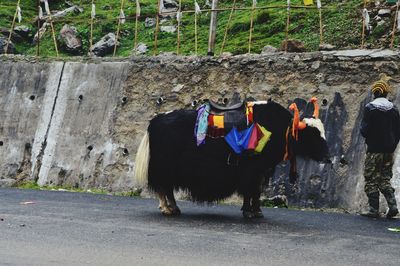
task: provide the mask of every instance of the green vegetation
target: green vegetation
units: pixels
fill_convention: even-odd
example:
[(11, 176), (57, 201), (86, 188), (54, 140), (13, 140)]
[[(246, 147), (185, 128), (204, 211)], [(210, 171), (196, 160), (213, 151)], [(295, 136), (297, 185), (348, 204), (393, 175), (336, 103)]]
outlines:
[[(359, 47), (361, 43), (361, 33), (362, 23), (361, 12), (363, 5), (363, 1), (347, 0), (321, 0), (324, 7), (322, 14), (324, 25), (324, 41), (340, 48), (352, 48)], [(252, 40), (252, 53), (259, 53), (265, 45), (279, 46), (284, 39), (287, 13), (285, 0), (258, 0), (258, 7), (272, 7), (254, 11), (254, 28)], [(319, 45), (319, 15), (316, 9), (300, 9), (292, 8), (291, 13), (289, 34), (290, 38), (301, 40), (309, 51), (317, 50)], [(246, 53), (248, 49), (248, 44), (251, 10), (235, 10), (228, 32), (228, 36), (224, 51), (236, 54)], [(93, 35), (94, 43), (106, 34), (117, 30), (117, 19), (119, 15), (120, 0), (96, 0), (96, 17)], [(65, 17), (55, 20), (55, 28), (57, 35), (62, 26), (67, 23), (76, 27), (83, 42), (84, 50), (84, 56), (89, 49), (91, 0), (72, 0), (73, 3), (83, 8), (84, 12), (79, 14), (70, 14)], [(117, 52), (117, 56), (131, 56), (134, 43), (134, 34), (136, 5), (134, 0), (125, 0), (125, 14), (127, 18), (127, 22), (121, 26), (120, 43)], [(147, 17), (155, 17), (157, 9), (157, 0), (140, 0), (141, 6), (141, 14), (138, 30), (139, 34), (138, 41), (146, 43), (149, 48), (148, 54), (153, 54), (155, 27), (145, 27), (144, 22)], [(195, 53), (195, 38), (194, 13), (184, 13), (181, 25), (181, 39), (180, 54), (190, 55)], [(210, 12), (203, 11), (198, 17), (198, 54), (207, 54), (209, 20)], [(37, 13), (36, 0), (21, 0), (21, 6), (23, 20), (20, 24), (27, 25), (36, 33), (35, 17)], [(0, 0), (0, 27), (10, 28), (15, 9), (16, 1), (6, 0)], [(177, 33), (158, 32), (158, 52), (176, 52), (177, 42)], [(216, 45), (216, 54), (219, 54), (230, 12), (229, 10), (218, 12), (218, 25)], [(383, 45), (388, 45), (389, 41), (382, 41), (382, 35), (387, 37), (389, 28), (379, 26), (365, 40), (372, 47), (379, 47)], [(40, 56), (55, 56), (55, 51), (50, 29), (48, 30), (40, 42)], [(16, 43), (18, 53), (30, 55), (35, 55), (37, 49), (34, 45), (26, 43)], [(50, 1), (50, 10), (63, 10), (67, 7), (64, 1)], [(194, 0), (182, 0), (182, 10), (194, 10)], [(233, 1), (229, 0), (219, 0), (219, 8), (229, 8)], [(237, 1), (237, 7), (251, 7), (252, 0)], [(204, 5), (205, 0), (197, 0), (202, 9), (209, 8)], [(302, 5), (302, 0), (292, 0), (292, 5)], [(176, 24), (175, 15), (166, 25), (172, 23)], [(60, 56), (70, 56), (64, 52)], [(279, 4), (280, 8), (272, 8)]]

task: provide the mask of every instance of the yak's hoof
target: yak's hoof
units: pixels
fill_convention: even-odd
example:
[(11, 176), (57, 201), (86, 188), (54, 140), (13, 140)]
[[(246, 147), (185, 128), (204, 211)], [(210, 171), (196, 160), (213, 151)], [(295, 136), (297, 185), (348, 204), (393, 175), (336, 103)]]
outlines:
[(166, 216), (177, 216), (181, 214), (181, 210), (180, 212), (179, 208), (166, 207), (162, 207), (164, 208), (161, 208), (161, 213)]
[(252, 213), (254, 218), (264, 218), (264, 216), (261, 210), (257, 210), (259, 211), (253, 211)]
[(161, 213), (166, 216), (173, 216), (173, 210), (169, 207), (161, 207)]
[(249, 219), (255, 218), (254, 217), (254, 216), (253, 212), (249, 211), (243, 211), (242, 213), (244, 218)]
[(178, 216), (182, 213), (181, 212), (179, 208), (177, 207), (174, 208), (170, 207), (172, 210), (173, 215)]

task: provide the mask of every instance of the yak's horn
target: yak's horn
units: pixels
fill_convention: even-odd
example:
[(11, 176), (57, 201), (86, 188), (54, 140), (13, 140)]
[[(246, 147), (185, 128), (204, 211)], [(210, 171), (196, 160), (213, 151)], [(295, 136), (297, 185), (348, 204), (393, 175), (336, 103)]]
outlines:
[(314, 110), (313, 117), (316, 119), (320, 118), (319, 117), (319, 106), (317, 100), (317, 98), (316, 97), (312, 97), (310, 101), (314, 104)]
[(300, 121), (300, 117), (298, 108), (296, 104), (297, 103), (292, 103), (288, 108), (294, 112), (294, 115), (292, 127), (292, 135), (297, 141), (298, 137), (298, 130)]

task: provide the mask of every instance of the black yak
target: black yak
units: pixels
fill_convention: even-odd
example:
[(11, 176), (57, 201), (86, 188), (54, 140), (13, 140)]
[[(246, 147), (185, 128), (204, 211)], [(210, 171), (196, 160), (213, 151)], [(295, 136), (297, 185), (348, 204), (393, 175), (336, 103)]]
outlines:
[[(242, 210), (245, 218), (263, 217), (260, 207), (260, 196), (265, 173), (272, 174), (275, 168), (287, 155), (291, 155), (292, 166), (295, 166), (295, 155), (307, 157), (317, 161), (323, 161), (328, 159), (328, 151), (323, 124), (318, 117), (318, 108), (313, 109), (313, 115), (300, 120), (298, 113), (294, 115), (288, 110), (276, 102), (269, 101), (267, 102), (255, 102), (253, 109), (253, 120), (272, 133), (271, 139), (259, 155), (250, 154), (236, 155), (223, 138), (207, 138), (205, 144), (197, 146), (194, 131), (197, 115), (196, 110), (178, 110), (158, 115), (151, 120), (146, 134), (140, 143), (136, 159), (135, 178), (137, 184), (146, 186), (158, 194), (161, 212), (166, 215), (179, 215), (180, 211), (176, 204), (173, 191), (180, 189), (188, 191), (192, 199), (197, 202), (213, 202), (227, 198), (235, 192), (244, 198)], [(293, 110), (298, 109), (292, 103)]]

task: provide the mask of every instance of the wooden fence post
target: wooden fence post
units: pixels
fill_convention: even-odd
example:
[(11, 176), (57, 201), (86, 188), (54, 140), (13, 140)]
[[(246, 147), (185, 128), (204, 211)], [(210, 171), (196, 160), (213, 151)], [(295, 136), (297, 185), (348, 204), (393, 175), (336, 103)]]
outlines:
[(221, 47), (220, 54), (222, 54), (225, 46), (227, 36), (230, 25), (231, 20), (236, 7), (236, 0), (234, 0), (232, 5), (231, 10), (226, 27), (223, 41)]
[(218, 0), (213, 0), (212, 3), (212, 7), (210, 23), (209, 39), (208, 48), (208, 52), (207, 54), (211, 56), (214, 56), (215, 44), (216, 37), (217, 21), (217, 11), (214, 10), (217, 9), (218, 5)]
[(157, 47), (158, 35), (159, 27), (160, 13), (162, 10), (160, 8), (160, 1), (162, 1), (163, 0), (158, 0), (157, 12), (156, 21), (156, 26), (154, 38), (154, 46), (153, 55), (155, 56), (157, 53)]
[(392, 33), (391, 40), (390, 49), (393, 49), (395, 37), (396, 28), (398, 21), (397, 22), (399, 10), (399, 1), (397, 1), (396, 6), (396, 10), (395, 15), (393, 28)]
[(251, 12), (250, 23), (249, 40), (248, 45), (248, 52), (250, 55), (251, 51), (252, 34), (254, 23), (253, 23), (254, 21), (254, 15), (256, 8), (256, 2), (257, 1), (253, 0), (252, 8)]
[(137, 49), (138, 41), (138, 22), (140, 15), (140, 5), (139, 0), (136, 0), (136, 8), (135, 21), (135, 25), (134, 42), (134, 47), (135, 51)]
[(366, 8), (367, 4), (367, 0), (364, 0), (364, 7), (362, 13), (362, 35), (361, 46), (362, 50), (364, 47), (365, 33), (367, 24), (366, 26), (366, 24), (364, 12)]
[(198, 12), (197, 9), (198, 5), (196, 1), (196, 0), (194, 1), (195, 7), (194, 17), (195, 21), (194, 20), (195, 27), (194, 31), (195, 37), (195, 55), (199, 54), (198, 53), (198, 31), (197, 26), (198, 28), (197, 21), (197, 16)]
[(317, 1), (317, 7), (319, 12), (319, 16), (320, 32), (320, 47), (322, 47), (324, 42), (323, 37), (323, 27), (322, 10), (322, 6), (320, 0)]
[(124, 0), (121, 0), (120, 10), (119, 15), (117, 30), (116, 36), (116, 40), (113, 52), (113, 57), (115, 57), (118, 43), (119, 36), (120, 32), (121, 24), (125, 22), (122, 21), (126, 18), (121, 18), (122, 13), (123, 15), (124, 4)]
[(93, 41), (93, 25), (95, 17), (95, 5), (94, 0), (92, 0), (91, 5), (91, 11), (90, 28), (90, 38), (89, 43), (90, 41), (89, 48), (89, 53), (90, 57), (92, 55)]
[(38, 33), (37, 45), (36, 56), (39, 57), (40, 55), (40, 19), (41, 21), (40, 15), (41, 11), (40, 13), (40, 0), (37, 0), (38, 14), (37, 26), (38, 28), (37, 35)]
[(13, 18), (12, 25), (10, 30), (8, 39), (5, 47), (4, 54), (7, 54), (8, 52), (9, 43), (11, 42), (11, 39), (15, 24), (15, 21), (18, 13), (18, 9), (20, 4), (20, 0), (18, 0), (16, 10)]
[(286, 22), (285, 39), (285, 45), (284, 49), (286, 53), (287, 52), (288, 40), (289, 35), (290, 19), (290, 14), (291, 4), (290, 0), (288, 0), (287, 3), (287, 18)]
[(179, 5), (176, 17), (177, 21), (177, 48), (176, 52), (178, 56), (180, 52), (180, 28), (182, 16), (182, 11), (181, 13), (182, 5), (182, 0), (179, 0)]

